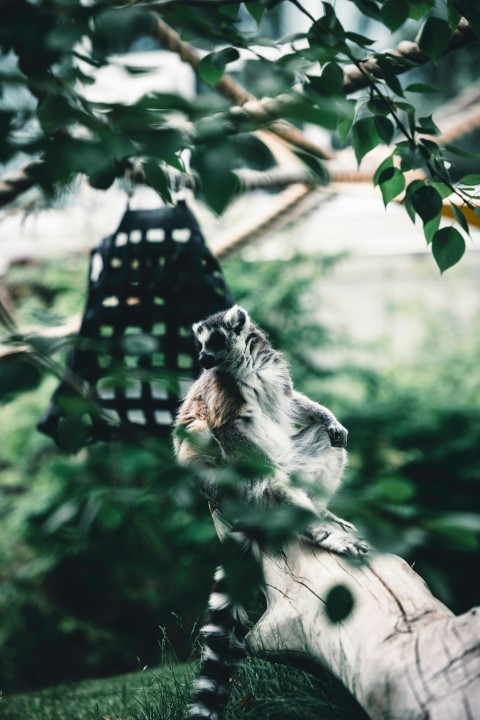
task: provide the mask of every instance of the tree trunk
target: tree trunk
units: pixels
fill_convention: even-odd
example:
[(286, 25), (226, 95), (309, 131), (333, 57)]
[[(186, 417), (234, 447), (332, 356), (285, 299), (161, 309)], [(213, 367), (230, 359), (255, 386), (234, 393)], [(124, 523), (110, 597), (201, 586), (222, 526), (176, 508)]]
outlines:
[[(480, 716), (480, 608), (474, 609), (458, 617), (432, 595), (424, 581), (398, 556), (371, 553), (366, 561), (354, 562), (298, 541), (285, 548), (282, 556), (263, 555), (267, 611), (246, 638), (251, 653), (325, 666), (342, 681), (373, 720), (477, 720)], [(354, 599), (354, 608), (342, 622), (333, 623), (325, 610), (329, 592), (338, 585), (348, 588)], [(220, 536), (225, 534), (215, 517), (215, 523)]]

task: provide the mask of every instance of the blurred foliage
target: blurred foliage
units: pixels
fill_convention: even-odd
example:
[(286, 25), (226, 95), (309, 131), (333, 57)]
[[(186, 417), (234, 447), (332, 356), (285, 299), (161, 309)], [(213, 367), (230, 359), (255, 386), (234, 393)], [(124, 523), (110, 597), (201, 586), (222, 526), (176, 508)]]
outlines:
[[(195, 4), (194, 0), (118, 4), (117, 0), (36, 0), (7, 0), (0, 30), (0, 163), (18, 167), (26, 158), (39, 160), (28, 174), (47, 197), (55, 196), (82, 174), (94, 188), (106, 189), (133, 164), (143, 169), (146, 179), (167, 202), (171, 199), (167, 173), (169, 167), (184, 173), (186, 152), (190, 153), (200, 192), (213, 211), (221, 214), (240, 187), (234, 171), (242, 166), (264, 170), (273, 162), (268, 152), (252, 152), (252, 132), (278, 116), (294, 124), (320, 126), (341, 145), (352, 144), (358, 164), (371, 149), (383, 144), (392, 150), (377, 170), (373, 183), (380, 187), (385, 205), (406, 189), (405, 206), (413, 222), (418, 216), (438, 267), (443, 272), (462, 258), (469, 226), (461, 207), (452, 209), (458, 227), (439, 229), (443, 198), (453, 195), (474, 213), (480, 213), (475, 203), (480, 182), (479, 155), (471, 148), (445, 148), (433, 138), (440, 134), (425, 99), (437, 89), (426, 82), (403, 81), (399, 76), (418, 67), (411, 59), (375, 48), (381, 37), (399, 31), (398, 40), (415, 38), (431, 66), (443, 60), (462, 15), (470, 22), (470, 43), (461, 63), (477, 68), (480, 25), (476, 0), (401, 0), (352, 0), (352, 27), (343, 27), (334, 3), (322, 2), (321, 14), (314, 15), (295, 0), (288, 9), (307, 29), (282, 37), (282, 9), (279, 0)], [(202, 53), (197, 72), (202, 86), (193, 99), (178, 91), (149, 93), (130, 103), (92, 100), (88, 93), (98, 71), (119, 61), (114, 58), (140, 48), (159, 49), (156, 27), (158, 16)], [(275, 98), (277, 104), (260, 113), (244, 112), (230, 99), (219, 98), (211, 89), (231, 70), (241, 73), (247, 91), (257, 98)], [(368, 53), (376, 59), (379, 69), (375, 75), (360, 68), (367, 87), (350, 100), (344, 89), (344, 66), (360, 65)], [(466, 176), (457, 165), (458, 157), (469, 160), (473, 169)], [(132, 75), (143, 72), (131, 61), (124, 67)], [(302, 158), (309, 168), (316, 159), (303, 152)], [(326, 179), (325, 169), (316, 162), (322, 182)]]
[[(175, 465), (169, 447), (158, 443), (133, 446), (122, 443), (95, 446), (71, 456), (61, 455), (51, 442), (34, 430), (56, 382), (48, 376), (35, 391), (3, 398), (0, 416), (3, 432), (0, 454), (0, 644), (0, 675), (4, 690), (31, 688), (70, 678), (127, 671), (160, 659), (160, 627), (164, 627), (180, 659), (188, 657), (190, 644), (181, 624), (190, 630), (203, 612), (214, 566), (221, 559), (231, 570), (234, 584), (247, 585), (242, 574), (235, 576), (236, 554), (227, 547), (220, 550), (204, 500), (194, 491), (190, 476)], [(375, 546), (404, 555), (427, 580), (436, 594), (456, 611), (462, 611), (480, 600), (480, 582), (471, 569), (478, 563), (480, 535), (479, 472), (476, 453), (480, 440), (480, 381), (477, 370), (480, 333), (451, 345), (445, 317), (426, 334), (424, 349), (409, 368), (376, 361), (378, 349), (333, 368), (324, 351), (337, 347), (347, 359), (348, 339), (318, 323), (318, 284), (341, 258), (293, 257), (287, 262), (232, 259), (224, 269), (237, 301), (249, 308), (255, 320), (266, 329), (274, 346), (282, 349), (290, 360), (296, 386), (332, 409), (349, 431), (349, 464), (343, 489), (331, 505), (333, 510), (353, 521)], [(16, 295), (17, 315), (21, 326), (40, 316), (49, 324), (81, 305), (87, 258), (71, 257), (59, 267), (51, 263), (11, 270), (6, 283)], [(236, 507), (242, 522), (267, 539), (280, 541), (298, 519), (288, 513), (246, 514)], [(344, 612), (342, 602), (333, 602), (332, 617)], [(234, 488), (238, 475), (230, 470), (226, 481)]]

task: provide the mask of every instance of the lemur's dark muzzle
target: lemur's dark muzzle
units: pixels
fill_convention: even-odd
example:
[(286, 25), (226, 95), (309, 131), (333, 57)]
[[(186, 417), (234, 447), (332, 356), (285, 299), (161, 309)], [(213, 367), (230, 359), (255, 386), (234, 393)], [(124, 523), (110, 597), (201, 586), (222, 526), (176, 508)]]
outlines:
[(211, 369), (217, 364), (217, 360), (214, 356), (204, 352), (201, 352), (199, 356), (199, 362), (202, 367), (206, 369)]

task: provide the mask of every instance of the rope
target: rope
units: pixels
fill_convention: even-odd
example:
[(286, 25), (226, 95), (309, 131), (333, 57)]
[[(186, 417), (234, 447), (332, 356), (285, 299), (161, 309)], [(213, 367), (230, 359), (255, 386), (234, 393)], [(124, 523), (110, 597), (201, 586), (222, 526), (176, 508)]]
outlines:
[(235, 252), (239, 251), (253, 241), (265, 235), (281, 229), (286, 225), (309, 210), (313, 209), (323, 202), (333, 197), (334, 193), (325, 194), (319, 197), (317, 188), (300, 185), (294, 185), (283, 192), (274, 207), (268, 210), (264, 214), (234, 231), (227, 237), (216, 243), (213, 252), (217, 258), (223, 260)]
[[(214, 88), (227, 98), (231, 100), (240, 107), (232, 109), (237, 114), (241, 114), (240, 108), (242, 108), (246, 118), (269, 123), (269, 129), (288, 143), (301, 148), (319, 158), (328, 159), (333, 155), (327, 150), (322, 148), (305, 138), (302, 133), (289, 124), (283, 121), (271, 122), (281, 116), (284, 106), (269, 98), (259, 101), (229, 75), (224, 75)], [(157, 20), (154, 33), (159, 42), (169, 50), (175, 53), (198, 74), (198, 67), (202, 57), (197, 50), (187, 43), (180, 40), (178, 33), (161, 20)]]

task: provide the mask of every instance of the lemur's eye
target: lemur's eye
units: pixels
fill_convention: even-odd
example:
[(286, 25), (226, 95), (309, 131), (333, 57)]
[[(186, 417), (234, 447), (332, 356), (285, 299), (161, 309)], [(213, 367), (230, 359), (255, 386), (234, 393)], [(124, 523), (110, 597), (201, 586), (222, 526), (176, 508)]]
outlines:
[(217, 331), (212, 333), (212, 334), (208, 340), (208, 348), (215, 352), (219, 351), (225, 348), (226, 339), (223, 333)]

